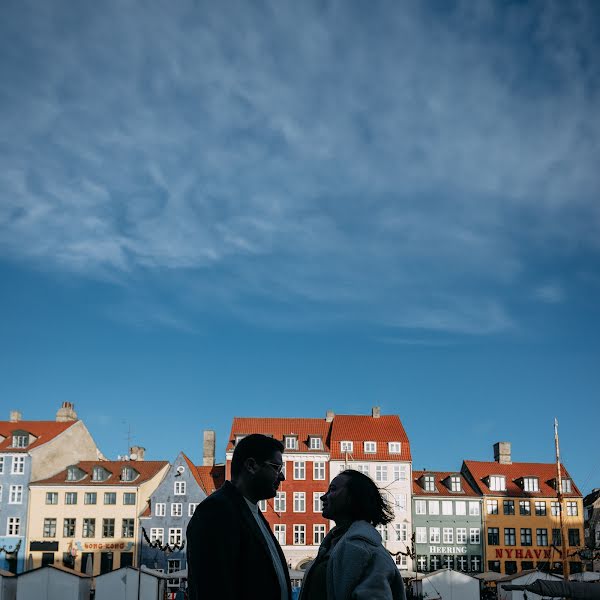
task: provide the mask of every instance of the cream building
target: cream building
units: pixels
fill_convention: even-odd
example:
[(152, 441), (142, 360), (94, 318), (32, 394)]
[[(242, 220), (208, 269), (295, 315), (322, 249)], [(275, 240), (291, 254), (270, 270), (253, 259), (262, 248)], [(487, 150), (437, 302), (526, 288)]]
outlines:
[(28, 556), (32, 557), (34, 567), (51, 563), (61, 563), (83, 572), (89, 572), (88, 561), (92, 561), (94, 576), (124, 566), (137, 565), (140, 539), (139, 518), (148, 505), (148, 500), (165, 475), (169, 466), (167, 461), (143, 461), (143, 451), (140, 447), (137, 460), (115, 461), (81, 461), (70, 466), (49, 478), (31, 483), (28, 522), (27, 546)]

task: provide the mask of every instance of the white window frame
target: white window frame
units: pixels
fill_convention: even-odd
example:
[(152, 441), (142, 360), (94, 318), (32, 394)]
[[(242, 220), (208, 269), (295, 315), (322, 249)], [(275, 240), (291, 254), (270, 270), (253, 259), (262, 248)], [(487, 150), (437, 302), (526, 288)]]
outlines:
[(174, 544), (181, 545), (183, 538), (183, 532), (182, 528), (169, 528), (169, 545), (173, 546)]
[(438, 527), (430, 527), (429, 530), (429, 543), (434, 543), (439, 544), (441, 539), (440, 534), (440, 528)]
[(286, 511), (286, 492), (282, 492), (278, 491), (274, 499), (274, 512), (281, 513)]
[(263, 513), (265, 513), (267, 509), (267, 501), (266, 499), (262, 499), (257, 502), (257, 506), (259, 510)]
[(151, 542), (159, 541), (159, 542), (162, 546), (164, 543), (164, 528), (151, 528), (150, 531), (150, 538)]
[(480, 503), (477, 501), (469, 501), (469, 516), (480, 516), (481, 512), (480, 507)]
[(26, 448), (29, 444), (29, 434), (20, 434), (12, 436), (12, 448)]
[(326, 476), (326, 463), (323, 461), (315, 461), (313, 464), (313, 480), (325, 480)]
[(431, 474), (427, 474), (423, 476), (423, 488), (425, 491), (434, 492), (436, 491), (436, 485), (435, 476)]
[(401, 442), (388, 442), (388, 452), (391, 454), (400, 454), (401, 452)]
[(462, 484), (460, 476), (456, 475), (452, 475), (450, 478), (450, 488), (452, 492), (462, 492)]
[(302, 513), (306, 512), (306, 496), (305, 492), (293, 492), (293, 513)]
[(0, 474), (3, 474), (4, 472), (4, 464), (5, 460), (4, 456), (0, 456)]
[(401, 465), (395, 464), (397, 465), (393, 465), (393, 481), (407, 481), (408, 478), (407, 473), (407, 469), (406, 465)]
[(186, 493), (186, 481), (175, 481), (174, 484), (174, 495), (178, 496), (185, 495)]
[(466, 501), (462, 500), (456, 500), (455, 503), (454, 509), (455, 515), (460, 516), (466, 516), (467, 514), (467, 505)]
[(405, 523), (396, 523), (394, 525), (395, 537), (395, 541), (402, 542), (406, 542), (408, 539), (408, 525)]
[(523, 477), (523, 487), (524, 491), (531, 492), (539, 492), (539, 482), (537, 477)]
[(313, 492), (313, 512), (316, 513), (322, 513), (323, 508), (323, 504), (321, 498), (324, 494), (324, 492)]
[(457, 527), (456, 530), (456, 544), (466, 544), (467, 542), (467, 528), (465, 527)]
[(297, 450), (298, 448), (298, 440), (296, 436), (292, 436), (286, 435), (285, 437), (284, 435), (285, 441), (285, 450)]
[(6, 537), (20, 537), (20, 532), (21, 522), (20, 517), (7, 517), (7, 527), (6, 532), (7, 530)]
[(562, 478), (562, 493), (572, 493), (572, 480), (569, 478)]
[(388, 480), (388, 472), (387, 465), (376, 465), (376, 469), (375, 480), (378, 482), (387, 482)]
[(323, 446), (322, 445), (322, 441), (320, 437), (315, 436), (311, 436), (310, 439), (310, 449), (317, 450), (321, 450)]
[(406, 512), (407, 506), (407, 495), (404, 493), (398, 493), (394, 494), (394, 506), (402, 512)]
[(159, 503), (155, 503), (154, 510), (154, 515), (158, 517), (162, 517), (166, 516), (166, 503), (161, 502)]
[(560, 503), (557, 501), (551, 501), (551, 516), (560, 516)]
[(306, 525), (302, 524), (294, 524), (294, 530), (293, 545), (306, 545)]
[[(64, 503), (66, 505), (76, 505), (78, 502), (78, 496), (77, 492), (65, 492)], [(69, 501), (72, 500), (74, 501)]]
[(380, 524), (376, 526), (376, 530), (377, 530), (381, 537), (382, 543), (384, 544), (389, 541), (388, 540), (389, 538), (387, 525), (383, 524)]
[(442, 515), (448, 516), (452, 516), (453, 514), (453, 502), (450, 500), (443, 500), (441, 501), (442, 509)]
[(431, 515), (440, 515), (440, 510), (439, 501), (437, 500), (428, 500), (428, 514)]
[(481, 544), (480, 528), (470, 528), (469, 531), (469, 543), (472, 544)]
[(23, 485), (18, 484), (10, 485), (9, 492), (8, 504), (23, 504)]
[(189, 503), (188, 506), (188, 516), (191, 517), (192, 517), (198, 504), (199, 503)]
[(365, 454), (375, 454), (377, 451), (377, 443), (374, 441), (364, 441), (363, 445), (363, 449)]
[(415, 529), (415, 543), (419, 543), (426, 544), (427, 542), (427, 527), (421, 526), (417, 526)]
[(418, 515), (426, 515), (427, 513), (427, 504), (426, 500), (415, 500), (415, 514)]
[(183, 516), (182, 503), (171, 503), (170, 511), (170, 515), (173, 517), (179, 517)]
[(343, 452), (347, 452), (352, 453), (353, 451), (353, 442), (351, 441), (346, 440), (344, 441), (340, 441), (340, 451)]
[(306, 480), (306, 461), (294, 461), (293, 478), (295, 480)]
[(24, 474), (25, 468), (25, 456), (13, 456), (11, 466), (11, 474)]
[(506, 479), (504, 475), (493, 475), (489, 477), (489, 489), (492, 491), (506, 491)]
[(325, 524), (313, 524), (313, 545), (320, 545), (322, 542), (326, 534), (326, 528)]
[(281, 546), (286, 545), (286, 524), (274, 524), (274, 535), (278, 542)]
[[(136, 492), (123, 492), (123, 505), (126, 506), (135, 506), (137, 502), (137, 496)], [(129, 502), (132, 498), (134, 502)], [(128, 500), (126, 503), (126, 499)]]
[(578, 505), (576, 501), (566, 501), (566, 512), (567, 516), (578, 516)]
[(445, 544), (454, 544), (454, 529), (451, 527), (444, 527), (442, 531), (442, 543)]

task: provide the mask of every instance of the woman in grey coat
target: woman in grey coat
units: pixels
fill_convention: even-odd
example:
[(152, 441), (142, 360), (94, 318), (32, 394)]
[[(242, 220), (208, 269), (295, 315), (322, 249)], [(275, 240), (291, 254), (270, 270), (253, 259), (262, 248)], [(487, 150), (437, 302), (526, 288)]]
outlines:
[(381, 542), (381, 537), (374, 527), (380, 524), (388, 524), (393, 518), (393, 512), (375, 484), (368, 476), (353, 470), (345, 470), (333, 479), (327, 492), (321, 497), (324, 517), (335, 521), (336, 525), (323, 540), (316, 558), (305, 575), (299, 600), (406, 600), (404, 585), (396, 564)]

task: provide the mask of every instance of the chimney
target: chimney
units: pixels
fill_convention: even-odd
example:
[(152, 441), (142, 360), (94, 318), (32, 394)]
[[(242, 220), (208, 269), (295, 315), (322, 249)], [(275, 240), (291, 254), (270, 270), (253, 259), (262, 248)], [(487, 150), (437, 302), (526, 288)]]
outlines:
[(73, 403), (69, 402), (63, 402), (56, 414), (56, 421), (59, 422), (77, 421), (78, 419), (76, 412), (75, 412)]
[(326, 413), (326, 422), (331, 423), (333, 420), (335, 416), (335, 412), (330, 409), (328, 409)]
[(10, 410), (10, 422), (17, 422), (21, 420), (22, 416), (21, 412), (20, 412), (16, 410), (12, 410), (11, 412)]
[(381, 413), (380, 412), (380, 407), (378, 406), (374, 406), (372, 409), (372, 418), (380, 418)]
[(144, 460), (145, 451), (145, 447), (136, 446), (132, 446), (129, 453), (130, 457), (131, 460), (142, 461)]
[(215, 447), (216, 443), (215, 432), (214, 430), (203, 430), (203, 466), (214, 466), (215, 462)]
[(494, 460), (500, 464), (512, 464), (511, 455), (511, 442), (498, 442), (493, 445), (494, 453)]

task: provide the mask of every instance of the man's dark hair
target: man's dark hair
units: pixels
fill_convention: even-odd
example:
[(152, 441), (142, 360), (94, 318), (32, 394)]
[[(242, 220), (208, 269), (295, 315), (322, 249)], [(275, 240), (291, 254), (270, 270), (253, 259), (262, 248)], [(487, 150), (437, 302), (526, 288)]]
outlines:
[(348, 490), (350, 509), (350, 515), (353, 520), (364, 520), (370, 523), (374, 526), (391, 522), (394, 517), (393, 510), (384, 496), (372, 479), (366, 475), (356, 470), (348, 469), (341, 472), (340, 475), (344, 476), (347, 480), (345, 488)]
[(232, 479), (236, 478), (242, 471), (245, 461), (249, 458), (254, 458), (257, 463), (261, 463), (272, 458), (273, 454), (278, 451), (283, 453), (284, 449), (283, 444), (274, 438), (260, 434), (250, 434), (236, 443), (231, 464), (231, 473)]

